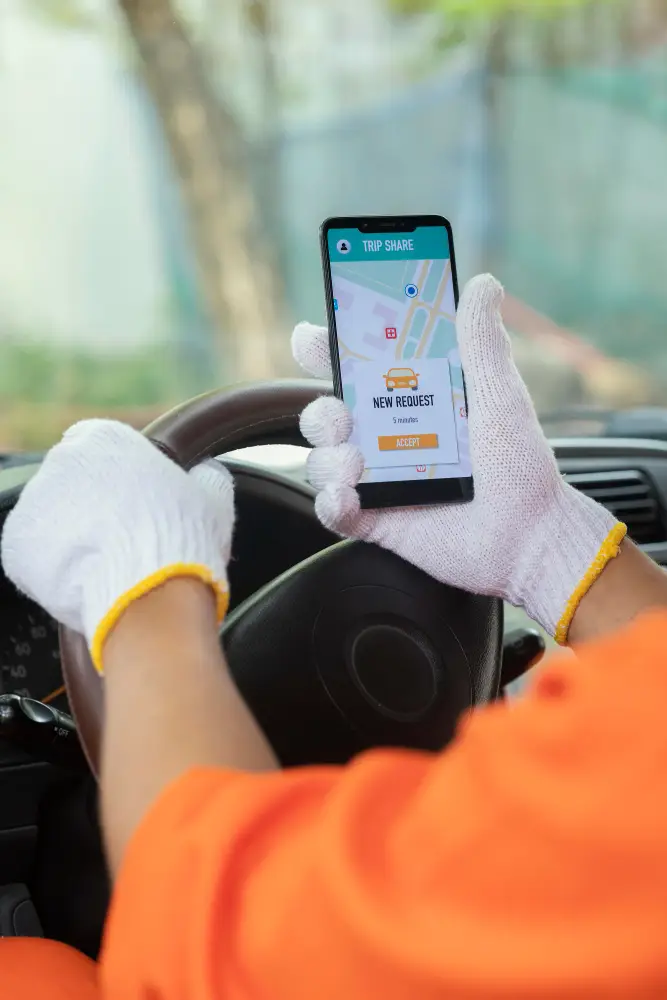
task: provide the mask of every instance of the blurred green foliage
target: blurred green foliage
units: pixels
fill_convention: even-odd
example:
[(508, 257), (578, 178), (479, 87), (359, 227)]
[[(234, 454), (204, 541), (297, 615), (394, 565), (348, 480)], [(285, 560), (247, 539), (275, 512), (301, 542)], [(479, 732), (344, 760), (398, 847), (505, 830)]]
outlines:
[(465, 44), (485, 39), (511, 15), (520, 14), (527, 20), (553, 18), (568, 11), (596, 5), (612, 4), (618, 0), (386, 0), (389, 8), (405, 17), (424, 15), (435, 15), (436, 23), (433, 28), (432, 53), (438, 59), (443, 52), (454, 49)]
[(181, 368), (176, 352), (167, 345), (161, 344), (134, 353), (103, 356), (80, 350), (49, 347), (42, 342), (22, 339), (0, 341), (0, 398), (3, 404), (18, 401), (25, 403), (56, 402), (69, 405), (98, 406), (102, 409), (110, 407), (139, 406), (162, 403), (177, 398), (182, 387)]
[[(390, 4), (398, 11), (407, 14), (431, 11), (438, 11), (455, 18), (461, 16), (484, 17), (492, 17), (508, 13), (517, 12), (539, 15), (562, 11), (564, 9), (579, 7), (595, 2), (595, 0), (390, 0)], [(604, 2), (611, 3), (615, 0), (604, 0)]]
[(98, 19), (82, 0), (24, 0), (24, 4), (31, 13), (40, 18), (67, 29), (87, 30), (98, 27)]
[(191, 393), (187, 384), (187, 367), (175, 349), (163, 343), (137, 352), (101, 356), (82, 350), (53, 347), (26, 338), (0, 340), (0, 452), (17, 450), (40, 451), (49, 447), (69, 425), (78, 420), (93, 417), (108, 417), (125, 421), (140, 428)]

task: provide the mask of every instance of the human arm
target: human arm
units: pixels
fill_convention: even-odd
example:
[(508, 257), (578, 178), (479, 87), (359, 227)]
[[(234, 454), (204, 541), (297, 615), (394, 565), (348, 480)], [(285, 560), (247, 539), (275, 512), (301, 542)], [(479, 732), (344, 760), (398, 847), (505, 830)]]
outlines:
[(2, 561), (7, 577), (58, 620), (84, 634), (98, 670), (115, 674), (106, 678), (106, 712), (102, 774), (104, 834), (112, 870), (116, 870), (135, 825), (165, 785), (193, 764), (258, 768), (275, 766), (275, 761), (259, 729), (236, 692), (219, 648), (218, 627), (228, 604), (227, 570), (234, 519), (233, 482), (220, 463), (203, 464), (187, 474), (132, 428), (110, 421), (86, 421), (71, 428), (48, 455), (7, 519), (2, 537)]
[(667, 701), (667, 615), (635, 622), (624, 632), (581, 648), (577, 660), (557, 656), (542, 668), (525, 698), (508, 711), (502, 704), (481, 710), (465, 722), (453, 745), (439, 757), (386, 749), (363, 755), (346, 768), (310, 768), (257, 776), (221, 769), (192, 771), (171, 786), (156, 804), (131, 843), (116, 885), (101, 960), (102, 979), (111, 996), (199, 1000), (336, 1000), (347, 998), (493, 1000), (613, 1000), (625, 996), (656, 1000), (667, 992), (667, 963), (664, 946), (664, 901), (667, 896), (667, 811), (660, 793), (667, 762), (663, 707)]
[(641, 614), (651, 609), (667, 606), (667, 573), (627, 538), (621, 544), (618, 557), (608, 562), (604, 570), (580, 599), (569, 630), (568, 641), (572, 646), (594, 639), (624, 626)]
[(229, 671), (219, 641), (214, 599), (209, 589), (195, 578), (178, 578), (147, 594), (128, 608), (105, 644), (105, 723), (102, 748), (101, 786), (103, 827), (108, 861), (113, 876), (117, 873), (130, 838), (148, 809), (170, 783), (193, 767), (222, 767), (247, 771), (274, 770), (277, 766), (275, 756), (238, 692)]
[[(665, 762), (661, 736), (661, 691), (666, 675), (663, 652), (667, 620), (636, 624), (627, 635), (581, 652), (576, 666), (560, 660), (546, 666), (522, 705), (484, 710), (466, 724), (453, 747), (439, 758), (386, 750), (366, 755), (346, 769), (311, 769), (253, 776), (230, 768), (194, 769), (171, 784), (148, 813), (130, 844), (116, 886), (101, 963), (104, 984), (129, 1000), (152, 989), (159, 998), (185, 996), (197, 1000), (361, 996), (386, 998), (460, 996), (468, 1000), (562, 998), (640, 994), (645, 981), (662, 975), (664, 877), (660, 844), (666, 822), (652, 786)], [(627, 542), (580, 603), (571, 628), (593, 631), (597, 620), (635, 613), (627, 595), (643, 593), (648, 605), (658, 602), (663, 577)], [(622, 946), (630, 912), (641, 947)], [(657, 852), (646, 854), (647, 829)], [(122, 638), (128, 616), (119, 623), (116, 639)]]
[[(277, 768), (276, 758), (233, 683), (218, 638), (213, 597), (200, 581), (185, 578), (171, 581), (131, 606), (109, 637), (105, 650), (105, 718), (101, 783), (104, 833), (111, 872), (117, 873), (129, 839), (145, 813), (169, 783), (192, 767), (216, 766), (247, 771), (263, 771)], [(667, 606), (667, 575), (629, 541), (624, 541), (617, 559), (612, 560), (583, 599), (572, 622), (569, 641), (576, 644), (622, 626), (651, 607)]]

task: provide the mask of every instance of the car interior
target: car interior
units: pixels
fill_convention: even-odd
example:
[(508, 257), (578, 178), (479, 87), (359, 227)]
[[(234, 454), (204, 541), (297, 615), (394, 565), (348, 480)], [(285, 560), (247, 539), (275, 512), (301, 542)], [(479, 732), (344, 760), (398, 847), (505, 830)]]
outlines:
[[(306, 446), (297, 427), (302, 405), (322, 392), (321, 383), (299, 380), (240, 387), (196, 398), (158, 419), (146, 430), (153, 441), (186, 467), (205, 454), (225, 459), (235, 476), (238, 518), (230, 576), (233, 605), (220, 635), (237, 684), (285, 766), (345, 761), (368, 746), (391, 745), (437, 750), (452, 738), (458, 717), (480, 704), (511, 695), (545, 651), (545, 639), (521, 611), (436, 583), (419, 570), (377, 547), (337, 539), (320, 525), (314, 514), (313, 493), (305, 478)], [(0, 924), (3, 935), (41, 934), (70, 943), (90, 955), (96, 955), (109, 896), (97, 817), (95, 772), (101, 708), (101, 687), (80, 637), (68, 634), (3, 578), (0, 582), (0, 657), (3, 691), (0, 714)], [(597, 499), (627, 523), (630, 536), (659, 563), (667, 564), (667, 444), (652, 440), (571, 438), (552, 441), (562, 474), (576, 488)], [(0, 474), (0, 527), (21, 493), (14, 468)], [(34, 463), (21, 467), (24, 482), (38, 466)]]
[[(345, 762), (371, 746), (396, 746), (436, 752), (453, 740), (461, 716), (487, 703), (520, 696), (554, 642), (523, 610), (440, 583), (384, 549), (335, 536), (317, 520), (298, 418), (306, 405), (334, 387), (297, 374), (288, 345), (295, 322), (325, 323), (325, 297), (317, 231), (326, 217), (442, 214), (452, 224), (458, 272), (450, 287), (488, 270), (505, 288), (502, 313), (518, 366), (566, 482), (608, 508), (655, 563), (667, 566), (667, 198), (667, 4), (662, 0), (557, 0), (518, 4), (512, 0), (250, 0), (0, 0), (0, 530), (50, 448), (75, 421), (98, 416), (128, 422), (186, 470), (206, 457), (224, 462), (235, 478), (237, 516), (230, 567), (231, 608), (219, 634), (236, 684), (284, 766)], [(44, 936), (98, 956), (110, 895), (99, 822), (97, 778), (105, 693), (83, 640), (17, 591), (0, 569), (0, 937)], [(401, 354), (402, 331), (391, 310), (403, 295), (421, 309), (421, 290), (408, 275), (378, 328), (363, 331), (394, 409), (402, 392), (412, 405), (433, 361), (431, 325)], [(458, 356), (460, 422), (468, 413), (452, 303), (446, 364)]]

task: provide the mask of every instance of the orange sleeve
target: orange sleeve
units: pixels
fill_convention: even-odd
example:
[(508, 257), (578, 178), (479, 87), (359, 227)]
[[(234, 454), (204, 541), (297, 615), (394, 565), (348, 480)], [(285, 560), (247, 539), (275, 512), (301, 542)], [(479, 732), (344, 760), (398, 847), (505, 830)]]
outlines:
[(561, 654), (542, 669), (523, 702), (481, 710), (464, 723), (454, 744), (440, 756), (385, 750), (365, 754), (344, 769), (315, 768), (255, 776), (211, 769), (189, 772), (165, 792), (133, 838), (115, 889), (101, 962), (105, 996), (157, 1000), (515, 1000), (630, 997), (636, 1000), (667, 996), (667, 637), (667, 615), (653, 614), (615, 636), (581, 649), (577, 661)]
[(98, 979), (98, 967), (91, 959), (67, 945), (51, 940), (40, 938), (9, 937), (0, 939), (0, 973), (3, 1000), (102, 1000)]

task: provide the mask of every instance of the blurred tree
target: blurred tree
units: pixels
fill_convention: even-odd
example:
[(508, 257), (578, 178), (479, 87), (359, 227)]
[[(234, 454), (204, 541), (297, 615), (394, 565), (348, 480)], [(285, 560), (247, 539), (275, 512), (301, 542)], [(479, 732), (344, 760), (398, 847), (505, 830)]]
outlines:
[[(219, 335), (221, 358), (232, 361), (234, 372), (238, 378), (267, 378), (285, 369), (285, 352), (280, 338), (273, 335), (286, 327), (286, 309), (283, 289), (247, 166), (249, 152), (241, 126), (212, 85), (202, 55), (172, 0), (114, 0), (126, 23), (140, 57), (144, 79), (162, 123), (165, 139), (171, 152), (189, 221), (201, 290), (212, 325)], [(82, 0), (26, 0), (37, 13), (67, 27), (91, 28), (99, 24)]]
[(285, 323), (285, 306), (277, 269), (271, 257), (269, 238), (262, 226), (258, 205), (249, 177), (246, 146), (242, 130), (230, 110), (212, 89), (202, 58), (175, 9), (173, 0), (117, 0), (141, 56), (146, 82), (162, 120), (165, 135), (174, 158), (190, 220), (204, 296), (217, 327), (232, 339), (236, 374), (242, 378), (264, 378), (275, 374), (281, 358), (275, 350), (281, 341), (272, 334)]

